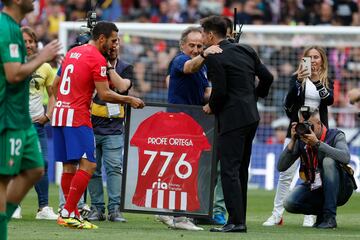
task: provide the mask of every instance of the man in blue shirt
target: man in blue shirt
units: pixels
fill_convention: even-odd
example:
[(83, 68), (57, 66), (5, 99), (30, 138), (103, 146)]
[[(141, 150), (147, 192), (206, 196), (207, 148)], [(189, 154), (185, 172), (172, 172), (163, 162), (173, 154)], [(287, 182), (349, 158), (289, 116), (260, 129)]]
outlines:
[(203, 63), (208, 54), (221, 53), (222, 50), (216, 45), (210, 47), (203, 51), (202, 30), (198, 27), (189, 27), (183, 31), (180, 41), (180, 47), (181, 53), (175, 57), (171, 63), (169, 68), (170, 78), (168, 94), (168, 102), (175, 104), (198, 105), (204, 105), (209, 98), (211, 92), (211, 88), (206, 75), (207, 70)]
[[(211, 92), (211, 87), (209, 82), (207, 79), (207, 69), (204, 63), (205, 58), (210, 54), (222, 53), (222, 50), (217, 45), (211, 46), (205, 50), (203, 50), (202, 30), (200, 27), (187, 27), (182, 33), (179, 44), (181, 52), (169, 63), (168, 75), (166, 80), (169, 87), (168, 92), (168, 103), (190, 105), (204, 105), (209, 99)], [(185, 217), (177, 217), (163, 216), (157, 216), (158, 220), (166, 224), (172, 228), (183, 229), (197, 231), (203, 229), (195, 225)]]

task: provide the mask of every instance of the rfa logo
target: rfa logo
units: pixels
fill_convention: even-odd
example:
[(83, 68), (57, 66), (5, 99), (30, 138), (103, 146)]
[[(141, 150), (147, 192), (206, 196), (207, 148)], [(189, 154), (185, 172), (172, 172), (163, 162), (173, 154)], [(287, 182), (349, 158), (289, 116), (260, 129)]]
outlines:
[(152, 189), (160, 189), (167, 190), (168, 188), (168, 184), (164, 182), (161, 182), (161, 179), (158, 179), (158, 181), (152, 183)]

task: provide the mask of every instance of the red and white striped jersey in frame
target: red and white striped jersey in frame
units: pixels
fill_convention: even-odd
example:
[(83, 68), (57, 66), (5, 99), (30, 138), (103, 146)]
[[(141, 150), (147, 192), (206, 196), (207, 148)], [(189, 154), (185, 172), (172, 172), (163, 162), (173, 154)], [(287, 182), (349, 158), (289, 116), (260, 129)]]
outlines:
[(199, 162), (202, 151), (208, 151), (211, 147), (205, 134), (201, 126), (190, 116), (184, 113), (174, 113), (158, 112), (146, 119), (140, 124), (130, 142), (131, 146), (137, 146), (139, 155), (137, 184), (135, 193), (132, 199), (132, 203), (140, 207), (188, 211), (197, 211), (200, 207), (198, 192), (198, 172)]

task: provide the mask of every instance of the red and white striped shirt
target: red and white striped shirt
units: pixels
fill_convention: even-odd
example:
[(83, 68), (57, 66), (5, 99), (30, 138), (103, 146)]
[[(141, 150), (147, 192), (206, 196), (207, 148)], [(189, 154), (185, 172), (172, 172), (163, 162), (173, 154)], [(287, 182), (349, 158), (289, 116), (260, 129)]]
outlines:
[(137, 146), (139, 155), (138, 176), (135, 193), (132, 199), (132, 203), (141, 207), (188, 211), (197, 211), (200, 207), (198, 192), (198, 174), (199, 162), (202, 151), (210, 150), (211, 146), (201, 126), (190, 116), (184, 113), (176, 113), (158, 112), (146, 119), (139, 125), (130, 142), (131, 146)]
[(52, 126), (59, 126), (74, 127), (85, 126), (92, 127), (90, 116), (90, 106), (93, 93), (95, 89), (95, 81), (108, 81), (106, 73), (106, 68), (107, 64), (105, 58), (95, 46), (87, 44), (72, 49), (68, 52), (62, 65), (62, 72), (57, 93), (57, 100), (52, 117)]

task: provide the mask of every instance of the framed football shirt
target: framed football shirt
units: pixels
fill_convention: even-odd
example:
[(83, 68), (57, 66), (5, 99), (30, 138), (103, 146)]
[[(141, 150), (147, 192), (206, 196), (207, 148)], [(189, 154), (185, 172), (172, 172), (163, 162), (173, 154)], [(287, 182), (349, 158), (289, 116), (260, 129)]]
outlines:
[(127, 114), (124, 159), (124, 169), (122, 189), (122, 211), (165, 214), (191, 216), (212, 216), (213, 187), (215, 163), (214, 154), (214, 117), (204, 114), (200, 106), (177, 105), (167, 104), (147, 104), (145, 108), (141, 110), (127, 108)]

